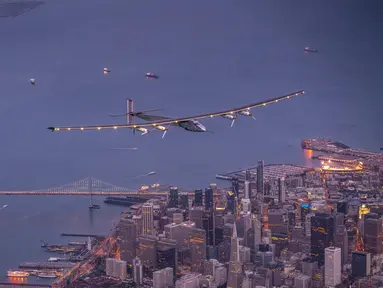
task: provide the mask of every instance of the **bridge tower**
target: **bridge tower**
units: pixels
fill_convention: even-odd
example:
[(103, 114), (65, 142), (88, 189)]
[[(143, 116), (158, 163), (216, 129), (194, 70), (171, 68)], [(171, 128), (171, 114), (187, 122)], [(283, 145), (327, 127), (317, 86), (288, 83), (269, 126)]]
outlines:
[(92, 196), (92, 178), (90, 177), (89, 176), (87, 180), (88, 182), (88, 190), (90, 194), (90, 206), (88, 207), (93, 207)]

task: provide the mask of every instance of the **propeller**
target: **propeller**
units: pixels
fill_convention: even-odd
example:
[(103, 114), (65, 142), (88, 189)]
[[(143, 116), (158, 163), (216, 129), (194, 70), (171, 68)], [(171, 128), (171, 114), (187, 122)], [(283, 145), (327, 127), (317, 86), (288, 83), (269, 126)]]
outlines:
[(164, 138), (171, 125), (171, 123), (166, 127), (166, 131), (165, 129), (164, 132), (162, 136), (162, 140)]

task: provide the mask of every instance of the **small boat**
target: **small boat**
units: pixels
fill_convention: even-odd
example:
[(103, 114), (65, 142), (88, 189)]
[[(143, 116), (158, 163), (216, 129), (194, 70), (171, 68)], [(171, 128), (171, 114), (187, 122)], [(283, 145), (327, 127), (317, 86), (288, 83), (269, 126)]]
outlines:
[(50, 257), (48, 260), (48, 262), (57, 262), (60, 260), (58, 258), (54, 257)]
[(36, 273), (36, 276), (40, 278), (55, 278), (57, 277), (56, 273), (48, 272), (39, 272), (41, 273)]
[(7, 272), (7, 276), (9, 277), (24, 278), (29, 276), (30, 274), (30, 273), (23, 271), (12, 270), (8, 270)]

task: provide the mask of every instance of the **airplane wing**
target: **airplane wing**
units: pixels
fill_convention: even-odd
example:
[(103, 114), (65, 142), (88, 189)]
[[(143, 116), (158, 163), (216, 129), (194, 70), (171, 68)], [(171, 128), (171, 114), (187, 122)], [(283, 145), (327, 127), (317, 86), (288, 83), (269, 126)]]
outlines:
[(270, 104), (278, 102), (284, 100), (292, 98), (292, 97), (301, 95), (306, 92), (302, 90), (296, 92), (266, 100), (236, 108), (212, 113), (202, 114), (194, 116), (181, 118), (177, 118), (165, 120), (161, 120), (153, 122), (142, 123), (138, 124), (103, 125), (81, 126), (74, 126), (52, 127), (48, 127), (47, 129), (52, 131), (56, 131), (85, 130), (95, 130), (112, 129), (129, 128), (150, 127), (154, 127), (158, 125), (166, 125), (175, 124), (188, 121), (202, 119), (207, 118), (211, 118), (228, 114), (232, 114)]

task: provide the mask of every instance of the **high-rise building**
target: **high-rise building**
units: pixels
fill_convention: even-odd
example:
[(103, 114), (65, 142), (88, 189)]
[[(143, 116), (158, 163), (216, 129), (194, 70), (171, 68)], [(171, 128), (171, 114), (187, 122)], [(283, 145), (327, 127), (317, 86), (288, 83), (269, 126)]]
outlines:
[(228, 278), (227, 287), (230, 288), (240, 288), (242, 283), (242, 275), (243, 277), (242, 265), (240, 261), (239, 246), (239, 241), (237, 237), (236, 225), (234, 223), (233, 228), (233, 232), (231, 240), (231, 246), (229, 267)]
[(196, 191), (195, 189), (195, 193), (194, 206), (202, 206), (203, 204), (203, 190), (201, 189), (197, 189)]
[(178, 188), (176, 187), (171, 187), (170, 190), (169, 194), (170, 196), (169, 207), (177, 207), (178, 205)]
[(205, 209), (208, 210), (213, 209), (213, 190), (212, 188), (208, 188), (206, 189), (205, 190)]
[(324, 260), (325, 256), (324, 249), (333, 245), (334, 224), (334, 221), (332, 215), (319, 213), (312, 217), (311, 218), (311, 256), (318, 260), (318, 265), (321, 266), (324, 264)]
[(139, 237), (139, 243), (137, 251), (137, 255), (141, 260), (143, 264), (143, 266), (147, 269), (152, 269), (156, 267), (156, 251), (157, 241), (155, 236), (148, 236), (142, 235), (144, 236)]
[(278, 179), (278, 199), (280, 204), (281, 204), (285, 203), (286, 199), (286, 192), (285, 177), (284, 179), (283, 177)]
[(352, 276), (356, 278), (361, 278), (369, 276), (371, 272), (371, 254), (367, 252), (361, 252), (356, 251), (352, 252)]
[(245, 172), (245, 181), (247, 181), (251, 182), (251, 170), (250, 169), (246, 169)]
[(191, 269), (194, 273), (195, 272), (203, 273), (204, 269), (204, 263), (206, 259), (206, 234), (205, 230), (192, 228), (190, 234), (189, 242), (190, 244), (190, 249)]
[(156, 251), (157, 255), (157, 268), (160, 269), (164, 269), (168, 267), (174, 268), (173, 269), (174, 274), (176, 271), (176, 251), (175, 247), (160, 246), (162, 247), (157, 247)]
[(137, 237), (136, 224), (133, 220), (129, 219), (124, 216), (122, 216), (118, 225), (117, 230), (117, 235), (118, 243), (120, 247), (120, 254), (121, 260), (127, 261), (128, 263), (132, 263), (132, 261), (136, 256), (136, 248), (137, 246), (136, 241)]
[(233, 177), (232, 182), (232, 191), (234, 194), (233, 198), (238, 197), (239, 195), (239, 179), (237, 177)]
[(325, 285), (331, 287), (335, 287), (339, 284), (341, 283), (341, 249), (336, 247), (328, 247), (326, 248), (325, 249)]
[(172, 287), (174, 283), (174, 275), (173, 268), (172, 268), (169, 267), (164, 269), (156, 271), (153, 274), (153, 288), (165, 288)]
[(107, 258), (105, 264), (106, 275), (109, 276), (123, 280), (125, 280), (127, 277), (127, 263), (126, 261), (118, 260), (111, 258)]
[(137, 285), (141, 285), (143, 282), (143, 266), (141, 260), (137, 257), (133, 259), (133, 280)]
[(236, 197), (235, 199), (235, 194), (234, 190), (232, 191), (228, 191), (227, 194), (227, 210), (231, 212), (231, 213), (235, 213), (236, 207), (235, 209), (236, 204), (235, 201)]
[(181, 193), (180, 194), (180, 207), (183, 209), (188, 209), (189, 207), (189, 199), (188, 194), (187, 192), (183, 192)]
[(204, 210), (202, 206), (197, 206), (199, 207), (192, 207), (189, 211), (189, 220), (195, 223), (195, 227), (202, 230), (203, 226)]
[(208, 245), (213, 246), (214, 244), (214, 220), (214, 215), (212, 210), (205, 210), (203, 213), (203, 229), (205, 230), (206, 236), (206, 245)]
[(340, 248), (341, 248), (342, 258), (342, 268), (343, 266), (343, 265), (347, 264), (348, 260), (348, 254), (349, 249), (348, 240), (348, 234), (345, 226), (344, 225), (340, 225), (336, 227), (336, 232), (334, 235), (334, 246)]
[(383, 247), (382, 224), (383, 226), (382, 220), (377, 214), (371, 213), (369, 213), (365, 215), (364, 226), (364, 241), (365, 251), (373, 254), (381, 254), (383, 251)]
[(258, 195), (259, 195), (263, 196), (265, 191), (264, 190), (264, 162), (265, 161), (261, 160), (259, 162), (258, 160), (257, 173), (257, 191)]
[(153, 235), (154, 216), (153, 213), (153, 203), (147, 202), (145, 203), (144, 203), (142, 208), (143, 220), (143, 234), (148, 235)]
[(251, 185), (250, 181), (245, 181), (244, 186), (244, 198), (249, 199), (250, 199), (250, 185)]

